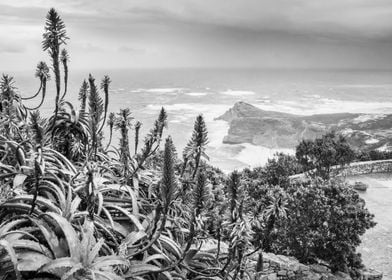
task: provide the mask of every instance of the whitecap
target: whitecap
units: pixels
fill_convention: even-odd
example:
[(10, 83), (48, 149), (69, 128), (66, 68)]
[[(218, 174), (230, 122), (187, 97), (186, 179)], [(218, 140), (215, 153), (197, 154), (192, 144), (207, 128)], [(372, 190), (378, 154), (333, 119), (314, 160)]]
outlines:
[(186, 95), (190, 96), (194, 96), (196, 97), (201, 96), (205, 96), (209, 93), (205, 92), (189, 92), (184, 94), (186, 94)]
[(164, 94), (178, 94), (176, 93), (181, 92), (187, 89), (183, 88), (147, 88), (149, 89), (140, 88), (138, 89), (132, 90), (132, 92), (139, 92), (137, 93), (143, 92), (147, 93)]
[(221, 92), (221, 94), (233, 96), (242, 96), (253, 95), (256, 93), (252, 91), (238, 90), (229, 90), (231, 89)]
[(371, 138), (367, 140), (364, 142), (367, 144), (375, 144), (379, 142), (379, 140), (374, 138)]
[(317, 102), (307, 102), (305, 101), (301, 102), (289, 100), (290, 101), (276, 101), (269, 103), (261, 102), (253, 105), (263, 110), (275, 111), (301, 115), (327, 114), (340, 113), (353, 113), (376, 114), (380, 116), (383, 114), (390, 114), (392, 111), (392, 102), (371, 102), (353, 101), (339, 100), (327, 98), (317, 99)]

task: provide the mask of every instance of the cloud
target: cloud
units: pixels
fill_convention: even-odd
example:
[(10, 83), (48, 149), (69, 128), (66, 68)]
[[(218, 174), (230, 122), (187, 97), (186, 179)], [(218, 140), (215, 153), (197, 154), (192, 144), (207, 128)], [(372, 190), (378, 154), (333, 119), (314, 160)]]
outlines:
[[(0, 47), (2, 53), (14, 51), (25, 51), (26, 59), (37, 56), (45, 16), (48, 9), (53, 6), (58, 9), (66, 24), (70, 40), (69, 46), (75, 68), (82, 59), (88, 59), (92, 66), (106, 65), (126, 67), (129, 62), (124, 56), (132, 54), (132, 66), (166, 66), (179, 67), (194, 66), (289, 67), (385, 67), (392, 66), (392, 54), (389, 54), (392, 44), (392, 0), (213, 0), (209, 1), (191, 0), (116, 0), (116, 4), (103, 0), (70, 0), (66, 1), (42, 0), (2, 0), (0, 7), (0, 22), (4, 28), (0, 32), (3, 42), (21, 42), (19, 49), (16, 45)], [(36, 49), (32, 48), (33, 43), (37, 45)]]

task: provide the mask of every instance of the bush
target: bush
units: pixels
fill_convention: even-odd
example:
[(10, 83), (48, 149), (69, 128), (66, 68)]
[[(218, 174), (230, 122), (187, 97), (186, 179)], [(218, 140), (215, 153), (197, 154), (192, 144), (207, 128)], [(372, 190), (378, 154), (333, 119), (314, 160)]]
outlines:
[(314, 175), (319, 176), (325, 179), (328, 179), (330, 175), (330, 169), (334, 166), (343, 166), (353, 161), (355, 157), (354, 151), (351, 148), (344, 137), (340, 135), (336, 135), (333, 131), (324, 135), (320, 138), (316, 138), (314, 141), (310, 140), (302, 140), (296, 148), (296, 157), (299, 163), (301, 164), (305, 171), (311, 171)]
[[(292, 184), (275, 191), (267, 186), (259, 186), (259, 192), (254, 196), (252, 191), (252, 201), (257, 201), (258, 206), (255, 211), (255, 215), (261, 212), (265, 213), (274, 205), (277, 195), (284, 197), (284, 202), (280, 204), (285, 214), (280, 217), (276, 216), (272, 228), (266, 215), (259, 216), (259, 231), (264, 232), (269, 226), (270, 235), (263, 234), (262, 239), (268, 236), (268, 248), (263, 243), (263, 248), (279, 254), (291, 255), (306, 263), (312, 263), (320, 259), (328, 263), (333, 271), (340, 271), (349, 272), (354, 276), (362, 266), (361, 257), (355, 252), (356, 248), (361, 242), (360, 238), (367, 230), (375, 225), (374, 217), (365, 207), (365, 203), (356, 192), (341, 181), (335, 179), (326, 181), (315, 179), (305, 184)], [(260, 200), (260, 192), (262, 195)]]

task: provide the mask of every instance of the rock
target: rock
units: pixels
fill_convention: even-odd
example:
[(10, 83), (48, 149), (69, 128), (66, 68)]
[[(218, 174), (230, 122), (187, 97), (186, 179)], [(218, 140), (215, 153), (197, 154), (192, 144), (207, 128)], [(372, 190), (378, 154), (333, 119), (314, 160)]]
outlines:
[(352, 279), (349, 274), (348, 274), (341, 272), (336, 272), (334, 275), (336, 280), (350, 280)]
[(332, 271), (329, 268), (323, 265), (317, 264), (311, 264), (313, 265), (309, 265), (309, 267), (313, 272), (318, 273), (329, 273)]
[(303, 275), (302, 275), (300, 279), (305, 280), (320, 280), (322, 277), (322, 275), (311, 271), (307, 271), (306, 273), (305, 271)]
[(296, 275), (293, 271), (289, 271), (287, 274), (287, 275), (290, 279), (295, 277)]
[(268, 275), (263, 274), (259, 273), (256, 275), (256, 280), (268, 280)]
[[(209, 239), (205, 241), (200, 248), (200, 250), (201, 252), (216, 253), (218, 249), (218, 241), (214, 239)], [(224, 242), (220, 242), (220, 253), (223, 254), (227, 254), (229, 246)], [(194, 249), (196, 248), (195, 246)]]
[(266, 279), (271, 280), (277, 280), (277, 274), (275, 273), (270, 273), (272, 274), (268, 274), (268, 278)]
[[(332, 273), (330, 269), (324, 264), (315, 264), (309, 265), (301, 264), (297, 259), (293, 257), (263, 252), (263, 272), (254, 273), (258, 258), (252, 256), (248, 261), (246, 269), (250, 274), (252, 280), (352, 280), (349, 274), (341, 272)], [(382, 273), (373, 269), (367, 269), (362, 271), (362, 275), (361, 280), (382, 280)]]
[(362, 274), (362, 280), (381, 280), (383, 276), (384, 275), (380, 272), (376, 270), (372, 269), (365, 269), (367, 270), (363, 270), (361, 274)]
[(224, 138), (223, 142), (229, 144), (250, 143), (256, 145), (261, 145), (270, 148), (293, 148), (303, 139), (314, 139), (324, 134), (329, 130), (334, 130), (338, 133), (342, 133), (353, 147), (372, 150), (382, 147), (387, 147), (392, 145), (392, 139), (387, 135), (392, 128), (392, 114), (386, 115), (352, 114), (348, 113), (328, 114), (320, 114), (308, 116), (296, 115), (279, 112), (262, 110), (245, 102), (236, 102), (234, 106), (216, 119), (228, 121), (230, 125), (228, 133)]
[(310, 270), (309, 266), (307, 266), (303, 264), (300, 263), (298, 269), (298, 271), (303, 272), (310, 271)]

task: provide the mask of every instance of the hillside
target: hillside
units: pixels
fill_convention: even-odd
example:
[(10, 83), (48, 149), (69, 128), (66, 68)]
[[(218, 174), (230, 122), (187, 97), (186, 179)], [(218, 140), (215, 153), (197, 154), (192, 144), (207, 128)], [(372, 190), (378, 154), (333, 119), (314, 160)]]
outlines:
[(255, 145), (259, 145), (271, 148), (293, 148), (303, 139), (314, 139), (326, 133), (326, 131), (333, 130), (346, 136), (351, 145), (355, 147), (367, 150), (374, 149), (380, 149), (387, 150), (392, 144), (392, 139), (390, 132), (392, 125), (392, 114), (385, 115), (357, 114), (346, 113), (326, 114), (318, 114), (307, 116), (290, 114), (273, 111), (266, 111), (244, 102), (236, 102), (234, 106), (216, 119), (228, 121), (230, 125), (228, 133), (222, 141), (227, 144), (231, 144), (250, 143)]

